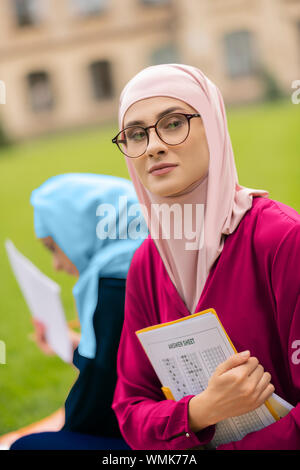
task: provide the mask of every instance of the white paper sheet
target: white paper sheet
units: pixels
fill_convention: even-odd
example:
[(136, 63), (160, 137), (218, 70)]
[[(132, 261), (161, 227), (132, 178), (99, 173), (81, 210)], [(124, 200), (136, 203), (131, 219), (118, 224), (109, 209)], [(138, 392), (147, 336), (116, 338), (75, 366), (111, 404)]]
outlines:
[[(214, 372), (218, 364), (224, 361), (235, 352), (215, 314), (208, 312), (195, 317), (191, 316), (183, 321), (173, 323), (146, 331), (137, 332), (137, 335), (143, 346), (163, 386), (169, 387), (176, 401), (187, 395), (197, 395), (207, 387), (209, 378)], [(261, 429), (275, 422), (274, 418), (266, 406), (262, 405), (255, 410), (243, 415), (224, 420), (216, 425), (216, 431), (213, 439), (209, 445), (215, 449), (219, 444), (240, 440), (248, 433)], [(273, 399), (276, 400), (277, 396), (273, 393)]]
[(31, 313), (33, 317), (43, 322), (46, 328), (46, 338), (50, 346), (61, 359), (68, 363), (72, 362), (73, 351), (60, 295), (60, 289), (59, 285), (45, 275), (28, 259), (18, 251), (11, 240), (6, 240), (5, 245), (6, 249), (12, 268)]

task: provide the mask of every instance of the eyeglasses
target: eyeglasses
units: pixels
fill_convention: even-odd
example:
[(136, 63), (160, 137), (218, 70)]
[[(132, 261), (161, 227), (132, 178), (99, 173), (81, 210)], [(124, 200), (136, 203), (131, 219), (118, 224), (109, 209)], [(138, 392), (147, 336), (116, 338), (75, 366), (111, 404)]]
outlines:
[(130, 158), (138, 158), (146, 152), (149, 142), (149, 129), (154, 128), (159, 138), (167, 145), (177, 145), (183, 143), (188, 137), (190, 129), (190, 119), (202, 116), (198, 114), (170, 113), (164, 116), (157, 121), (154, 125), (146, 127), (136, 126), (129, 126), (120, 131), (112, 140), (123, 154)]

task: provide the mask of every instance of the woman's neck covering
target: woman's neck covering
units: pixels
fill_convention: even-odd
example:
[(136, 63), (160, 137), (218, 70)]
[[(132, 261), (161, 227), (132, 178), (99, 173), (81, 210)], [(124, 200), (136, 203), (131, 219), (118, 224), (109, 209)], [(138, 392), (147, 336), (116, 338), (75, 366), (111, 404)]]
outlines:
[[(197, 68), (180, 64), (150, 66), (143, 70), (130, 80), (123, 90), (120, 98), (119, 117), (119, 128), (123, 128), (124, 115), (131, 105), (143, 99), (160, 96), (175, 98), (185, 102), (196, 110), (201, 115), (205, 130), (209, 149), (210, 158), (208, 174), (202, 180), (195, 183), (177, 196), (161, 197), (150, 193), (141, 183), (135, 171), (130, 158), (126, 158), (127, 166), (139, 200), (143, 208), (147, 224), (170, 278), (190, 312), (193, 313), (198, 303), (210, 269), (222, 251), (225, 237), (234, 231), (245, 214), (252, 206), (253, 196), (268, 196), (266, 191), (247, 188), (239, 185), (232, 147), (228, 129), (223, 98), (218, 88)], [(158, 236), (159, 218), (156, 211), (152, 209), (154, 204), (179, 204), (184, 214), (184, 204), (193, 206), (192, 222), (195, 232), (196, 248), (187, 250), (187, 244), (191, 241), (184, 233), (180, 240), (176, 238), (174, 228), (169, 239)], [(197, 204), (204, 204), (204, 218), (196, 219)], [(165, 229), (161, 224), (160, 230)], [(156, 230), (154, 236), (153, 226)]]
[[(104, 277), (126, 279), (129, 267), (133, 254), (148, 234), (147, 230), (132, 183), (125, 179), (107, 175), (81, 174), (63, 174), (51, 178), (32, 192), (30, 201), (34, 208), (34, 222), (36, 237), (41, 238), (51, 236), (56, 243), (77, 268), (79, 272), (79, 278), (73, 289), (76, 304), (81, 326), (81, 339), (78, 350), (81, 355), (90, 358), (94, 357), (96, 349), (95, 336), (93, 326), (93, 317), (98, 301), (98, 288), (99, 278)], [(131, 222), (139, 226), (134, 238), (128, 231)]]

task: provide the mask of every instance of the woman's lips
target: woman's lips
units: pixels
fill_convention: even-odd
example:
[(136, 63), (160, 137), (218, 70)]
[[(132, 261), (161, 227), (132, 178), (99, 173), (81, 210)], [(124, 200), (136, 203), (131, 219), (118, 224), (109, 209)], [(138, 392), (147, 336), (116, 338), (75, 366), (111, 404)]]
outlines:
[(166, 166), (152, 170), (152, 172), (150, 169), (150, 174), (153, 175), (160, 175), (168, 173), (172, 171), (177, 165), (168, 165), (170, 166)]

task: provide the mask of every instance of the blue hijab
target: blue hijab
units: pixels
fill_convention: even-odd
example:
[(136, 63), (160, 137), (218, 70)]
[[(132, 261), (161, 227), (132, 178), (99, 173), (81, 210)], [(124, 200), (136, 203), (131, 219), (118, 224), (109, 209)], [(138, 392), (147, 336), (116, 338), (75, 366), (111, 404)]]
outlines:
[[(96, 343), (93, 325), (93, 316), (98, 300), (98, 288), (99, 278), (104, 277), (126, 279), (132, 256), (148, 234), (147, 229), (132, 183), (125, 179), (107, 175), (85, 174), (74, 174), (59, 175), (51, 178), (32, 192), (30, 201), (34, 208), (34, 224), (36, 236), (40, 238), (51, 236), (55, 242), (77, 268), (79, 272), (79, 278), (73, 289), (75, 299), (81, 327), (81, 338), (78, 350), (81, 355), (90, 358), (94, 358), (96, 349)], [(136, 228), (131, 231), (130, 227)]]

